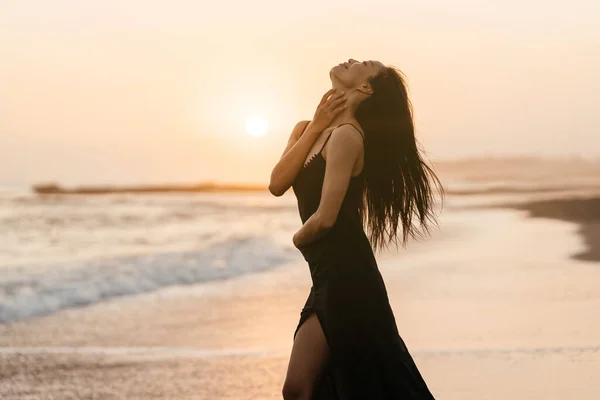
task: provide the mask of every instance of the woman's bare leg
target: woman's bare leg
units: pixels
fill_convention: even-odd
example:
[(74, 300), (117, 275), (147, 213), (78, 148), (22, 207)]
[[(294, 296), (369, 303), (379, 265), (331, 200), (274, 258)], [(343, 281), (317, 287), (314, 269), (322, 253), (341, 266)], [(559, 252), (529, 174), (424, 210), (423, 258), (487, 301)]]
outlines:
[(329, 348), (319, 320), (314, 311), (304, 322), (298, 330), (295, 337), (292, 349), (282, 393), (285, 400), (308, 400), (311, 398), (315, 383), (320, 376), (329, 358)]

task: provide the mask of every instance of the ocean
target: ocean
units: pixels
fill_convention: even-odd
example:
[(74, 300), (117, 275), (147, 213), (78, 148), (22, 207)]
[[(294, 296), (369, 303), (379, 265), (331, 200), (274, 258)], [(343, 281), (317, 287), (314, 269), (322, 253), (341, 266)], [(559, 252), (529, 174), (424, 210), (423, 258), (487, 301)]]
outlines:
[[(0, 323), (49, 314), (62, 309), (92, 304), (116, 297), (155, 291), (168, 286), (194, 284), (225, 279), (275, 268), (290, 262), (304, 261), (292, 243), (292, 236), (301, 226), (295, 198), (291, 188), (283, 197), (275, 197), (267, 192), (196, 193), (72, 195), (37, 195), (27, 188), (4, 185), (0, 188)], [(569, 196), (599, 187), (598, 178), (587, 173), (570, 180), (541, 179), (527, 175), (518, 180), (504, 172), (503, 177), (487, 171), (488, 179), (445, 179), (443, 183), (449, 194), (443, 203), (446, 210), (478, 205), (527, 200), (542, 196), (555, 197), (563, 193)], [(460, 165), (461, 175), (465, 176), (464, 166)]]
[[(310, 271), (299, 251), (292, 245), (292, 235), (301, 225), (293, 192), (277, 198), (267, 192), (223, 193), (68, 195), (37, 196), (26, 189), (4, 188), (0, 190), (0, 398), (67, 398), (140, 399), (144, 398), (235, 399), (279, 399), (293, 342), (292, 336), (311, 285)], [(538, 399), (596, 399), (600, 393), (600, 325), (595, 317), (600, 309), (600, 250), (600, 193), (597, 174), (560, 179), (553, 173), (541, 178), (510, 179), (471, 167), (469, 171), (489, 179), (442, 180), (448, 192), (438, 225), (426, 240), (375, 254), (400, 332), (436, 397), (454, 400), (521, 398)]]
[(111, 298), (158, 290), (166, 286), (197, 283), (223, 279), (273, 268), (300, 257), (291, 240), (293, 233), (301, 227), (294, 196), (274, 197), (268, 193), (230, 194), (223, 193), (118, 195), (84, 196), (41, 196), (21, 191), (4, 191), (0, 199), (0, 323), (51, 313), (60, 309), (91, 304)]

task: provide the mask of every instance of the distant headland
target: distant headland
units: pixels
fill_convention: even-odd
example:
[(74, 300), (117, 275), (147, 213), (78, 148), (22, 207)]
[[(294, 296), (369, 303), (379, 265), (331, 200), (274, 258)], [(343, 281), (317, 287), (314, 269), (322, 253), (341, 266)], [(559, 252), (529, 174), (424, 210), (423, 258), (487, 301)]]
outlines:
[(44, 195), (63, 194), (83, 194), (88, 195), (103, 194), (126, 193), (174, 193), (213, 192), (237, 192), (260, 191), (265, 191), (269, 188), (263, 185), (225, 184), (220, 184), (211, 182), (185, 185), (170, 184), (158, 185), (145, 185), (123, 186), (104, 185), (94, 186), (80, 186), (71, 188), (67, 188), (55, 183), (46, 183), (33, 185), (32, 189), (35, 193)]

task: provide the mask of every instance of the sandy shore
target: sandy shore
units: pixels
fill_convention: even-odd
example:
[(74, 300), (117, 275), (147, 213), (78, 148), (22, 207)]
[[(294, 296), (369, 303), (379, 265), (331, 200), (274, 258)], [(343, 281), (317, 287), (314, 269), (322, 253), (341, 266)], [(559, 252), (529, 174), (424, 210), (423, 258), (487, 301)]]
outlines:
[(572, 198), (552, 199), (529, 202), (524, 204), (510, 205), (515, 208), (528, 211), (530, 216), (536, 218), (549, 218), (578, 223), (580, 227), (578, 233), (583, 237), (587, 247), (584, 251), (573, 256), (575, 259), (600, 262), (600, 197), (592, 196), (587, 196), (580, 198)]
[[(279, 388), (282, 383), (282, 372), (287, 366), (288, 358), (282, 355), (249, 357), (237, 356), (225, 356), (207, 359), (176, 356), (149, 360), (93, 354), (84, 355), (64, 354), (37, 354), (0, 355), (0, 361), (7, 367), (0, 385), (3, 398), (28, 399), (229, 399), (233, 400), (280, 399)], [(596, 399), (600, 389), (598, 381), (598, 360), (600, 356), (598, 349), (552, 349), (530, 351), (497, 351), (433, 353), (416, 352), (416, 359), (429, 380), (437, 399), (566, 399)]]
[[(444, 213), (439, 230), (428, 242), (412, 245), (406, 250), (377, 256), (401, 333), (435, 396), (440, 399), (600, 399), (600, 263), (571, 256), (597, 250), (598, 241), (587, 242), (578, 233), (581, 227), (574, 221), (526, 218), (528, 210), (476, 209)], [(279, 399), (296, 324), (311, 284), (308, 268), (300, 257), (298, 261), (270, 271), (202, 285), (170, 288), (154, 293), (130, 297), (0, 326), (0, 399)], [(590, 223), (591, 236), (599, 232)]]

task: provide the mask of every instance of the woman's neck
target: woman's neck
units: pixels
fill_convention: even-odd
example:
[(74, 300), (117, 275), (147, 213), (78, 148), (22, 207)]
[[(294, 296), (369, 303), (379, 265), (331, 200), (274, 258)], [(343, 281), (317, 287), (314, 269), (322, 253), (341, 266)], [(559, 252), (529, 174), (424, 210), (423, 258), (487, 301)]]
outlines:
[(329, 126), (330, 129), (332, 129), (338, 125), (345, 123), (352, 123), (356, 125), (359, 125), (358, 121), (356, 120), (354, 116), (357, 106), (356, 91), (350, 88), (340, 86), (334, 84), (333, 87), (346, 92), (347, 100), (346, 104), (347, 106), (346, 108), (334, 117)]
[(359, 125), (358, 121), (355, 119), (354, 114), (354, 110), (352, 110), (346, 109), (338, 114), (332, 121), (329, 126), (330, 130), (337, 126), (344, 123), (352, 123), (356, 125)]

